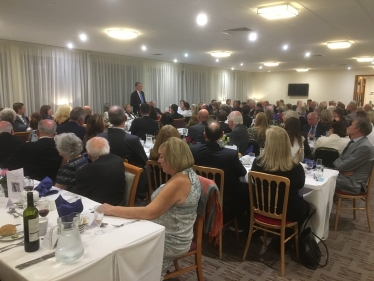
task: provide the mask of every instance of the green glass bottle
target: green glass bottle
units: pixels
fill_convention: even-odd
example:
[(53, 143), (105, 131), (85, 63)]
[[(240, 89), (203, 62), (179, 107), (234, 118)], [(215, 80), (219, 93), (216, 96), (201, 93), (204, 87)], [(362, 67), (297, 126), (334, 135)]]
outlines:
[(26, 252), (33, 252), (38, 250), (40, 246), (39, 237), (39, 216), (37, 208), (35, 208), (33, 200), (33, 192), (27, 192), (27, 207), (24, 211), (23, 214), (24, 236), (24, 248)]

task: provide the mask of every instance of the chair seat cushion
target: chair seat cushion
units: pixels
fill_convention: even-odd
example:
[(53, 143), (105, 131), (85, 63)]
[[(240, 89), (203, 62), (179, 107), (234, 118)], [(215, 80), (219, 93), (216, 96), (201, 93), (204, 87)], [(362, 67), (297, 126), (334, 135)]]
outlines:
[[(255, 213), (254, 218), (257, 220), (263, 223), (274, 225), (279, 225), (280, 227), (281, 223), (281, 220), (277, 219), (274, 219), (257, 214), (256, 215)], [(294, 223), (291, 221), (286, 221), (286, 225), (289, 224)]]
[(340, 195), (355, 196), (364, 196), (368, 194), (366, 192), (362, 192), (358, 194), (353, 194), (345, 192), (339, 191), (335, 191), (336, 194)]

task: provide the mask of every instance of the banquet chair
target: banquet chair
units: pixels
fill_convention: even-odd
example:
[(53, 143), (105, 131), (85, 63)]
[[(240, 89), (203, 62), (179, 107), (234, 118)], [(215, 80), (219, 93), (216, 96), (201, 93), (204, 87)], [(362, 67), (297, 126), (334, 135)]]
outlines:
[[(370, 197), (374, 176), (374, 165), (373, 167), (366, 186), (367, 187), (367, 191), (366, 192), (362, 192), (359, 194), (355, 195), (340, 191), (335, 191), (335, 195), (338, 199), (335, 220), (334, 231), (337, 231), (338, 222), (341, 209), (342, 210), (353, 210), (353, 216), (355, 220), (356, 218), (356, 210), (366, 210), (366, 213), (368, 222), (369, 232), (372, 232), (371, 224), (370, 209)], [(352, 207), (341, 207), (342, 198), (343, 199), (352, 199)], [(366, 202), (366, 206), (364, 207), (356, 207), (356, 199), (361, 199)]]
[(139, 181), (140, 176), (143, 171), (143, 169), (133, 165), (124, 162), (125, 177), (126, 181), (125, 198), (124, 205), (128, 207), (134, 207), (136, 198), (136, 193)]
[(24, 131), (26, 132), (14, 132), (14, 136), (20, 137), (21, 138), (25, 140), (25, 141), (29, 141), (30, 139), (30, 132), (28, 131)]
[[(220, 193), (220, 203), (222, 210), (223, 208), (223, 204), (224, 182), (224, 171), (220, 169), (194, 165), (193, 168), (196, 174), (214, 181), (219, 189)], [(239, 241), (239, 235), (237, 219), (236, 218), (224, 224), (224, 227), (234, 222), (236, 237), (237, 241)], [(221, 260), (222, 256), (222, 231), (221, 234), (219, 238), (219, 257)]]
[(162, 184), (166, 183), (171, 177), (171, 176), (163, 172), (161, 167), (157, 161), (152, 160), (148, 160), (146, 164), (146, 169), (148, 184), (148, 204), (151, 200), (151, 196), (155, 189), (156, 189)]
[(339, 153), (336, 149), (332, 148), (324, 147), (318, 147), (315, 151), (315, 158), (318, 159), (322, 159), (322, 162), (325, 167), (330, 168), (334, 168), (333, 162), (338, 158), (339, 158)]
[(174, 127), (178, 129), (179, 128), (185, 128), (185, 118), (181, 118), (177, 119), (174, 119), (173, 123)]
[[(259, 230), (264, 230), (264, 244), (266, 247), (266, 242), (267, 232), (280, 236), (281, 262), (281, 276), (284, 276), (285, 272), (285, 243), (295, 236), (296, 255), (299, 259), (298, 226), (298, 222), (286, 221), (287, 208), (290, 184), (289, 178), (257, 172), (249, 171), (248, 175), (250, 204), (250, 226), (247, 241), (242, 259), (244, 261), (246, 257), (253, 233)], [(286, 238), (286, 228), (290, 228), (293, 229), (293, 233)], [(279, 191), (284, 190), (284, 196), (283, 200), (279, 198)], [(277, 206), (281, 203), (281, 200), (283, 201), (283, 210), (278, 210)]]

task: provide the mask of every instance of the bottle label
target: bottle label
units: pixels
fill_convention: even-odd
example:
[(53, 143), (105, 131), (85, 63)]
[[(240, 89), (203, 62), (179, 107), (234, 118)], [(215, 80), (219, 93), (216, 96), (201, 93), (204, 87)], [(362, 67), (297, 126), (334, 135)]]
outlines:
[(39, 239), (39, 218), (34, 218), (36, 219), (32, 219), (28, 220), (29, 236), (29, 242), (33, 242)]

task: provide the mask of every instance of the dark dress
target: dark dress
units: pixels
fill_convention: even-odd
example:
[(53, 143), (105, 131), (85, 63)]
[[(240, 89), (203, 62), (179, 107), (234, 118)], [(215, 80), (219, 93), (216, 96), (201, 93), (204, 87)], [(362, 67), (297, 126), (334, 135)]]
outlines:
[(55, 183), (56, 183), (68, 186), (68, 190), (69, 189), (75, 186), (76, 180), (76, 174), (78, 170), (87, 164), (88, 164), (88, 162), (87, 158), (83, 155), (71, 160), (64, 165), (60, 167), (60, 168), (57, 174)]
[[(251, 171), (253, 171), (265, 173), (284, 177), (288, 178), (290, 181), (289, 197), (288, 201), (287, 214), (286, 219), (289, 221), (298, 221), (299, 225), (299, 229), (301, 228), (303, 223), (309, 215), (310, 208), (309, 203), (299, 196), (299, 190), (304, 186), (305, 182), (305, 175), (304, 170), (301, 164), (295, 164), (292, 170), (288, 171), (284, 171), (270, 172), (266, 171), (261, 167), (257, 165), (257, 159), (255, 159), (253, 163)], [(278, 195), (279, 197), (277, 212), (282, 210), (283, 206), (284, 193), (281, 188)], [(267, 192), (267, 186), (264, 190), (265, 192), (264, 196), (266, 197)], [(274, 206), (272, 204), (270, 207), (273, 212)], [(275, 188), (271, 190), (275, 193)], [(267, 197), (265, 201), (267, 202)]]

